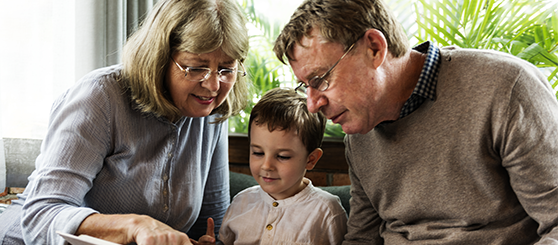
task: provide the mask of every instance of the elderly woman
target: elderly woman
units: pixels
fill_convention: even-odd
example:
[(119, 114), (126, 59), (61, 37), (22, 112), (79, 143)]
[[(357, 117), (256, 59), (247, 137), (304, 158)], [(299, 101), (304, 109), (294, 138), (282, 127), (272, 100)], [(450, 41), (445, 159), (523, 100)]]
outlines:
[(30, 177), (25, 192), (0, 217), (0, 240), (5, 244), (63, 244), (64, 240), (56, 232), (75, 234), (86, 234), (123, 244), (190, 244), (189, 236), (195, 239), (206, 233), (207, 218), (213, 217), (216, 231), (229, 204), (227, 118), (239, 112), (246, 105), (247, 87), (243, 65), (249, 46), (245, 20), (234, 0), (160, 0), (140, 28), (125, 44), (122, 64), (96, 70), (85, 76), (54, 103), (47, 134), (36, 162), (36, 169)]

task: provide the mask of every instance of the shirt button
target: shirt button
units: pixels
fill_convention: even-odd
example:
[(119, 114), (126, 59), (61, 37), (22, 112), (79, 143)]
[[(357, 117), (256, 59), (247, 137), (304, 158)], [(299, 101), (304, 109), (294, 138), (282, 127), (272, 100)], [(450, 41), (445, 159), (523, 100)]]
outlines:
[(272, 230), (273, 228), (274, 227), (270, 224), (269, 223), (266, 227), (267, 230)]
[(163, 195), (166, 196), (167, 196), (168, 193), (166, 189), (164, 190), (163, 191)]
[(278, 207), (279, 205), (279, 203), (278, 202), (274, 202), (272, 203), (273, 207)]
[(168, 175), (164, 175), (163, 178), (164, 181), (167, 181), (168, 179)]
[(168, 157), (172, 157), (172, 153), (168, 153)]
[(163, 210), (165, 212), (169, 211), (168, 210), (168, 207), (165, 203)]

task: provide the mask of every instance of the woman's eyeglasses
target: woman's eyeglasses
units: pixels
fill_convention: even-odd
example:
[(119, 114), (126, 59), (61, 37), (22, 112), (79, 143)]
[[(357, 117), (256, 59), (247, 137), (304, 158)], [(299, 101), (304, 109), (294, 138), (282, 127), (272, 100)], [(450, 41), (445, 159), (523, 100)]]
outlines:
[(173, 61), (178, 67), (181, 71), (185, 72), (185, 77), (188, 81), (197, 82), (202, 82), (209, 78), (212, 73), (217, 73), (219, 81), (225, 83), (234, 83), (236, 80), (236, 75), (242, 76), (242, 77), (246, 76), (246, 72), (242, 62), (238, 62), (242, 68), (242, 71), (238, 70), (238, 68), (229, 69), (223, 68), (213, 72), (210, 68), (204, 67), (188, 67), (184, 68), (177, 63), (173, 58)]

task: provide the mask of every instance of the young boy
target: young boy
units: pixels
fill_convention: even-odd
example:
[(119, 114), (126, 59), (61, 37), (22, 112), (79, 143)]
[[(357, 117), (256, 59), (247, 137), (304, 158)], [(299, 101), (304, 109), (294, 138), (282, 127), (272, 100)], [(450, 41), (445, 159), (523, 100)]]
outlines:
[[(326, 118), (320, 113), (308, 113), (306, 99), (291, 89), (277, 88), (268, 91), (254, 107), (251, 113), (249, 124), (250, 152), (250, 169), (259, 186), (248, 188), (236, 195), (226, 213), (219, 234), (219, 240), (225, 244), (341, 244), (346, 230), (347, 217), (338, 197), (313, 186), (311, 181), (304, 177), (306, 170), (312, 170), (323, 153), (320, 148), (325, 128)], [(200, 244), (205, 244), (204, 241), (216, 241), (206, 235), (200, 239)]]

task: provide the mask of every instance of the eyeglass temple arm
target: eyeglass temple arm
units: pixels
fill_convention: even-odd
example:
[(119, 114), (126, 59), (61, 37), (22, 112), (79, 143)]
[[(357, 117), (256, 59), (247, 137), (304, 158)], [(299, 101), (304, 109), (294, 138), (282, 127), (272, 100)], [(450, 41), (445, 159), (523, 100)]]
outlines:
[(325, 72), (320, 78), (323, 78), (329, 74), (337, 65), (352, 49), (356, 43), (356, 42), (352, 44), (349, 48), (335, 64), (334, 62), (334, 65), (330, 67), (330, 69)]
[(247, 75), (247, 72), (243, 64), (244, 63), (239, 61), (241, 68), (242, 66), (242, 71), (237, 71), (243, 73), (240, 75), (245, 76)]

